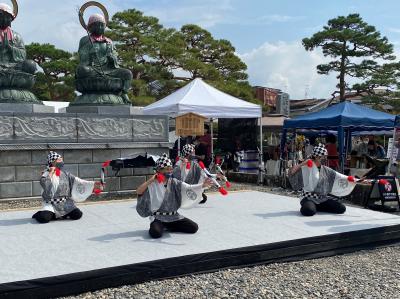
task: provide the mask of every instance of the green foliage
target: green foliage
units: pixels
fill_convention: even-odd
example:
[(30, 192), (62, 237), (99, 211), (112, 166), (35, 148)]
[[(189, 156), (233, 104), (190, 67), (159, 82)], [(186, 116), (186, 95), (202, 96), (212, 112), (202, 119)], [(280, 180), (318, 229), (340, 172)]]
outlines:
[[(186, 82), (199, 77), (212, 83), (224, 91), (246, 100), (255, 101), (254, 93), (247, 82), (246, 65), (236, 56), (234, 48), (228, 40), (217, 40), (212, 37), (211, 33), (196, 25), (185, 25), (178, 31), (171, 28), (164, 28), (159, 22), (157, 18), (146, 16), (141, 12), (134, 9), (130, 9), (114, 15), (109, 25), (110, 29), (106, 34), (115, 42), (122, 66), (131, 70), (134, 76), (132, 94), (135, 98), (148, 97), (159, 99), (171, 93)], [(134, 100), (136, 105), (142, 100)]]
[[(119, 57), (119, 62), (121, 66), (132, 71), (133, 75), (132, 89), (130, 95), (135, 105), (147, 105), (168, 95), (194, 78), (202, 78), (223, 91), (240, 98), (260, 104), (255, 98), (253, 90), (247, 81), (246, 66), (235, 53), (235, 49), (228, 40), (217, 40), (206, 30), (196, 25), (185, 25), (179, 30), (163, 27), (155, 17), (147, 16), (135, 9), (130, 9), (125, 11), (116, 13), (109, 24), (109, 29), (106, 33), (115, 43)], [(75, 55), (56, 48), (52, 45), (34, 43), (27, 46), (28, 58), (36, 61), (43, 70), (43, 73), (38, 73), (34, 91), (41, 100), (65, 100), (70, 101), (75, 98), (74, 73), (78, 62)]]
[(37, 73), (36, 82), (33, 91), (40, 100), (49, 101), (71, 101), (75, 99), (75, 92), (74, 75), (77, 64), (77, 59), (73, 54), (56, 48), (52, 45), (48, 44), (33, 43), (26, 46), (27, 58), (35, 61), (39, 65), (43, 72)]
[[(346, 76), (357, 78), (364, 80), (371, 80), (377, 72), (381, 72), (381, 76), (388, 68), (380, 65), (377, 61), (390, 61), (395, 59), (393, 52), (393, 45), (389, 43), (387, 37), (381, 37), (381, 34), (372, 26), (363, 21), (359, 14), (351, 14), (347, 16), (342, 16), (329, 20), (327, 25), (323, 27), (323, 30), (316, 33), (311, 37), (303, 39), (303, 45), (307, 51), (311, 51), (318, 47), (322, 49), (324, 56), (331, 57), (333, 60), (326, 64), (317, 65), (318, 74), (328, 74), (332, 72), (337, 72), (339, 81), (338, 87), (339, 91), (333, 94), (339, 93), (341, 101), (345, 100), (345, 92), (352, 89), (346, 81)], [(390, 72), (383, 75), (388, 78)], [(358, 85), (359, 88), (364, 86)]]

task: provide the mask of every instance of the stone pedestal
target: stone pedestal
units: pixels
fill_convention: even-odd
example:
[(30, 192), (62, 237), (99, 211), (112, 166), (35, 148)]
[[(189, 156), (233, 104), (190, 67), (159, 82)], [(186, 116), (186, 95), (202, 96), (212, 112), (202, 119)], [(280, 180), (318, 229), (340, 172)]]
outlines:
[(103, 115), (133, 115), (137, 114), (137, 109), (134, 107), (130, 105), (117, 105), (113, 106), (105, 105), (95, 105), (89, 106), (87, 105), (83, 106), (79, 106), (73, 105), (66, 108), (66, 113), (85, 113)]
[(55, 111), (54, 107), (48, 106), (42, 104), (22, 103), (0, 103), (0, 113), (6, 112), (7, 113), (54, 113)]

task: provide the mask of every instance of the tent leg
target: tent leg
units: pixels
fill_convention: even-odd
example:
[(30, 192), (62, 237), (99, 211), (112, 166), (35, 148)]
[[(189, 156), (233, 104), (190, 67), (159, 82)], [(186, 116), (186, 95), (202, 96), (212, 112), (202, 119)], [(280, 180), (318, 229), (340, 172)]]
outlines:
[(343, 174), (344, 172), (344, 146), (345, 142), (344, 129), (343, 127), (339, 127), (338, 130), (338, 137), (339, 155), (339, 172)]
[(211, 117), (210, 122), (210, 126), (211, 142), (211, 164), (209, 165), (214, 165), (214, 160), (215, 162), (214, 156), (214, 152), (213, 135), (213, 120)]
[(259, 184), (263, 184), (264, 180), (264, 175), (263, 177), (264, 172), (263, 167), (264, 167), (263, 162), (263, 137), (262, 122), (262, 118), (259, 118), (260, 128), (260, 143), (259, 160)]
[(181, 138), (182, 137), (178, 136), (178, 141), (177, 154), (178, 158), (180, 156), (180, 152), (181, 144), (180, 145)]

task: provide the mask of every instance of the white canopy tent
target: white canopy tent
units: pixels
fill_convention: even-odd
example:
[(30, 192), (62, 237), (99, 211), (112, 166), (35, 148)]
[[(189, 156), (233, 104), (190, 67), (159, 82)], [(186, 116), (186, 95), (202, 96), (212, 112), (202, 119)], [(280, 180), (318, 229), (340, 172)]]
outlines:
[[(173, 117), (185, 114), (190, 112), (202, 115), (213, 120), (213, 118), (258, 118), (260, 125), (260, 146), (262, 154), (262, 128), (261, 124), (262, 110), (261, 106), (237, 98), (227, 94), (205, 83), (202, 79), (196, 78), (188, 84), (166, 97), (158, 101), (143, 108), (143, 114), (148, 115), (166, 115)], [(213, 153), (213, 143), (211, 149)]]
[(143, 108), (143, 113), (149, 115), (169, 115), (170, 117), (174, 117), (191, 112), (196, 113), (209, 118), (260, 118), (262, 113), (261, 106), (247, 102), (227, 94), (205, 83), (202, 79), (196, 78), (188, 84), (166, 97)]

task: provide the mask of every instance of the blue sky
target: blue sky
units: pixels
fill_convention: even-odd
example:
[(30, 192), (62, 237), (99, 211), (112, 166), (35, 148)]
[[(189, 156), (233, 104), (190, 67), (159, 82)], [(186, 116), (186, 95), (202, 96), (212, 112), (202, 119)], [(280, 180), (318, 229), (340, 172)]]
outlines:
[[(235, 47), (238, 54), (248, 66), (249, 81), (255, 85), (261, 85), (284, 89), (295, 99), (304, 97), (306, 93), (310, 97), (328, 97), (335, 90), (336, 80), (333, 76), (323, 76), (316, 74), (315, 65), (327, 61), (320, 52), (306, 52), (301, 45), (301, 39), (310, 36), (321, 28), (330, 18), (356, 12), (361, 14), (365, 21), (374, 26), (394, 44), (396, 52), (400, 58), (400, 1), (396, 0), (373, 1), (369, 0), (336, 0), (332, 1), (298, 0), (171, 0), (106, 0), (101, 2), (109, 9), (111, 15), (115, 12), (130, 8), (135, 8), (142, 11), (147, 15), (156, 16), (165, 27), (180, 28), (183, 24), (194, 23), (207, 29), (216, 37), (230, 40)], [(66, 1), (56, 0), (19, 0), (20, 14), (13, 24), (14, 29), (22, 34), (27, 43), (34, 41), (51, 43), (66, 50), (75, 51), (80, 38), (84, 33), (78, 22), (76, 10), (84, 1), (70, 0)], [(98, 11), (91, 9), (88, 14)]]

